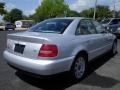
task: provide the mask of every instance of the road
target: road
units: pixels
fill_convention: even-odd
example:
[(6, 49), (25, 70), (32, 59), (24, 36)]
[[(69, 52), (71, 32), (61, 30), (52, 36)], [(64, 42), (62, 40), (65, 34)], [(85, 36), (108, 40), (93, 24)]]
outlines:
[(120, 40), (118, 40), (118, 53), (114, 56), (109, 56), (109, 54), (102, 56), (94, 61), (90, 63), (89, 67), (88, 74), (84, 79), (78, 82), (76, 82), (66, 77), (68, 76), (64, 75), (59, 75), (55, 77), (52, 77), (48, 79), (37, 78), (31, 77), (20, 72), (15, 70), (8, 66), (4, 60), (3, 56), (3, 52), (6, 46), (6, 36), (8, 33), (19, 32), (17, 31), (1, 31), (0, 34), (0, 90), (64, 90), (62, 89), (67, 90), (120, 90), (120, 52)]

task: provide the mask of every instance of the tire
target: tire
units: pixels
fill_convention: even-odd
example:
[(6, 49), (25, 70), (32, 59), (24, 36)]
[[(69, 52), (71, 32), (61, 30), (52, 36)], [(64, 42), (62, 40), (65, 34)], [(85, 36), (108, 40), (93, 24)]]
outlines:
[(86, 74), (87, 68), (87, 59), (85, 55), (80, 54), (76, 57), (71, 69), (70, 74), (71, 75), (73, 79), (78, 81), (82, 79)]
[(111, 51), (111, 54), (114, 55), (117, 53), (117, 41), (114, 41)]

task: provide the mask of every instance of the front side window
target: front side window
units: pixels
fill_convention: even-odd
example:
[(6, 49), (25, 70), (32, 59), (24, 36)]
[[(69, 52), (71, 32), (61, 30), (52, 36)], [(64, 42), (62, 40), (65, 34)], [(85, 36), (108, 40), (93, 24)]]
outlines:
[(70, 24), (73, 20), (71, 19), (49, 19), (44, 21), (43, 21), (36, 25), (32, 27), (31, 27), (29, 31), (31, 32), (35, 32), (48, 33), (57, 33), (62, 34), (65, 30)]
[(93, 24), (92, 24), (91, 20), (81, 20), (79, 25), (78, 26), (76, 33), (76, 35), (80, 35), (81, 33), (81, 35), (92, 34), (96, 34), (96, 31)]

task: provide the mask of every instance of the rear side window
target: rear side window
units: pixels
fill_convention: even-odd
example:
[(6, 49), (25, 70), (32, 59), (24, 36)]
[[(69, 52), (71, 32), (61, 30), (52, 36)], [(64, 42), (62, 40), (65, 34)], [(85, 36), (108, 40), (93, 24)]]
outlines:
[(108, 19), (104, 19), (106, 20), (103, 20), (99, 23), (103, 24), (107, 24), (112, 20)]
[(32, 32), (36, 32), (49, 33), (57, 33), (62, 34), (65, 30), (70, 24), (73, 20), (74, 19), (51, 19), (43, 21), (36, 25), (29, 29), (31, 30), (28, 31)]
[(96, 34), (96, 31), (94, 26), (92, 22), (90, 21), (92, 20), (81, 20), (76, 31), (76, 35), (81, 35), (92, 34)]
[(95, 21), (93, 21), (93, 23), (95, 27), (98, 34), (101, 33), (102, 33), (106, 30), (105, 29), (99, 22)]

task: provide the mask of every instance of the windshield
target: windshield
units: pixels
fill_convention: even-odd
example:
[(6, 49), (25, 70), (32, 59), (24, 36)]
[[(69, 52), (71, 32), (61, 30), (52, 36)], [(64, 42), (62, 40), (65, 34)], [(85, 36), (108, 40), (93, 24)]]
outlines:
[(106, 20), (102, 20), (101, 23), (102, 24), (108, 24), (110, 21), (110, 19), (104, 19)]
[(36, 25), (30, 28), (29, 32), (36, 32), (49, 33), (59, 33), (60, 34), (64, 32), (65, 30), (73, 20), (71, 19), (49, 19), (44, 21), (43, 21)]

